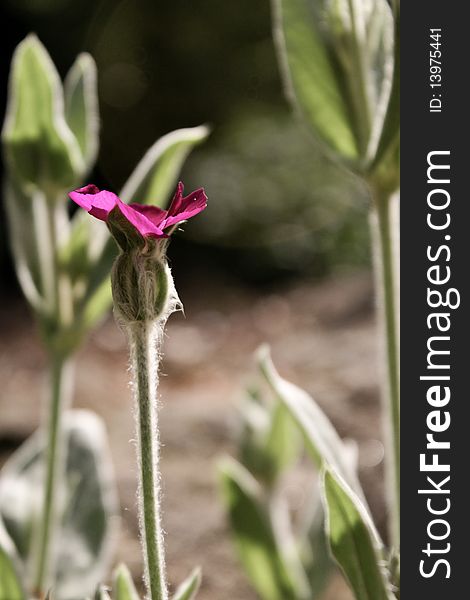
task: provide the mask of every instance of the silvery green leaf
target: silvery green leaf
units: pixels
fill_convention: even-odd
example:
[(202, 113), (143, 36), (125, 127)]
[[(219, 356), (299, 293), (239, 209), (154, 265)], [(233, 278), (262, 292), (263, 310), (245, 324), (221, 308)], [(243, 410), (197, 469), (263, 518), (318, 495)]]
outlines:
[(351, 459), (351, 448), (342, 441), (328, 418), (311, 396), (300, 388), (282, 378), (276, 370), (270, 357), (269, 348), (263, 345), (258, 352), (258, 358), (260, 370), (269, 386), (278, 399), (286, 408), (303, 433), (307, 449), (319, 470), (326, 466), (334, 467), (362, 497), (363, 493)]
[(370, 517), (361, 500), (341, 478), (331, 470), (327, 468), (324, 473), (323, 488), (323, 497), (327, 520), (327, 534), (332, 554), (344, 573), (355, 596), (356, 600), (390, 600), (394, 598), (385, 568), (382, 544)]
[(67, 75), (64, 84), (65, 108), (65, 118), (79, 145), (84, 162), (86, 170), (92, 168), (98, 154), (99, 138), (99, 113), (97, 89), (97, 72), (96, 65), (90, 54), (82, 53), (78, 57)]
[(26, 600), (26, 595), (24, 592), (22, 583), (20, 577), (20, 572), (16, 550), (13, 543), (4, 527), (0, 517), (0, 600)]
[(281, 65), (289, 96), (296, 104), (316, 135), (343, 161), (361, 171), (367, 166), (381, 130), (391, 82), (393, 57), (392, 48), (393, 21), (387, 0), (273, 0), (274, 30)]
[(94, 600), (111, 600), (111, 596), (110, 595), (107, 587), (103, 585), (99, 585), (94, 595)]
[(289, 411), (284, 404), (276, 399), (276, 403), (272, 410), (270, 427), (266, 437), (265, 447), (265, 451), (269, 459), (272, 471), (272, 477), (278, 478), (287, 467), (292, 464), (299, 455), (301, 450), (301, 440), (299, 435), (298, 428)]
[(33, 197), (25, 193), (11, 178), (7, 177), (4, 182), (3, 188), (8, 226), (9, 240), (14, 262), (17, 277), (23, 292), (30, 305), (36, 312), (41, 313), (44, 307), (44, 299), (40, 271), (38, 247), (38, 237), (40, 233), (38, 229), (33, 227), (35, 220), (34, 214), (35, 208)]
[(313, 597), (320, 596), (329, 581), (333, 571), (333, 562), (329, 554), (324, 525), (324, 518), (323, 509), (317, 514), (317, 518), (311, 523), (303, 548), (304, 552), (302, 554), (305, 571), (309, 581)]
[(201, 569), (198, 567), (196, 567), (187, 578), (178, 588), (174, 594), (171, 600), (194, 600), (199, 589), (201, 582)]
[(243, 426), (239, 440), (239, 454), (241, 463), (260, 481), (273, 485), (283, 472), (299, 455), (301, 448), (301, 439), (297, 426), (284, 405), (276, 399), (269, 398), (257, 399), (247, 397), (241, 408), (241, 413)]
[(339, 155), (355, 161), (359, 155), (355, 134), (345, 99), (327, 48), (318, 29), (319, 18), (314, 15), (313, 3), (306, 0), (273, 0), (274, 36), (278, 50), (280, 63), (289, 98), (294, 101), (320, 138)]
[(85, 168), (77, 141), (66, 122), (64, 115), (63, 89), (59, 76), (53, 63), (46, 50), (35, 35), (28, 35), (16, 48), (12, 61), (6, 117), (2, 133), (2, 137), (8, 172), (28, 194), (38, 187), (54, 200), (66, 190), (74, 186)]
[(209, 134), (209, 129), (205, 125), (191, 128), (179, 129), (163, 136), (147, 151), (125, 184), (120, 193), (121, 198), (125, 203), (136, 202), (143, 204), (150, 204), (165, 207), (168, 202), (170, 194), (174, 188), (180, 171), (188, 155), (194, 147), (205, 140)]
[[(399, 0), (393, 4), (394, 10), (394, 26), (395, 30), (394, 43), (394, 55), (393, 72), (390, 91), (388, 101), (385, 106), (385, 114), (376, 146), (374, 149), (372, 165), (369, 169), (373, 172), (381, 169), (388, 171), (391, 167), (395, 172), (395, 180), (393, 189), (399, 186), (399, 149), (400, 127), (400, 9)], [(393, 162), (391, 164), (381, 165), (387, 161)]]
[(130, 573), (128, 569), (124, 564), (120, 564), (115, 571), (113, 577), (113, 600), (139, 600), (139, 596), (134, 584)]
[(263, 508), (261, 501), (261, 489), (258, 483), (244, 467), (235, 460), (226, 458), (219, 466), (219, 470), (222, 487), (223, 498), (230, 521), (235, 543), (239, 557), (256, 591), (263, 600), (298, 600), (295, 580), (289, 572), (279, 550), (275, 536), (270, 524), (269, 517)]
[[(103, 421), (96, 415), (88, 411), (78, 410), (64, 414), (64, 433), (67, 446), (66, 471), (63, 488), (59, 490), (61, 503), (61, 525), (56, 545), (53, 563), (55, 568), (53, 589), (60, 600), (76, 600), (94, 591), (98, 582), (104, 579), (107, 574), (111, 557), (111, 547), (117, 508), (115, 485)], [(3, 468), (0, 480), (0, 514), (26, 568), (30, 565), (34, 542), (35, 525), (40, 517), (43, 482), (43, 462), (45, 442), (42, 432), (38, 430), (12, 455)]]

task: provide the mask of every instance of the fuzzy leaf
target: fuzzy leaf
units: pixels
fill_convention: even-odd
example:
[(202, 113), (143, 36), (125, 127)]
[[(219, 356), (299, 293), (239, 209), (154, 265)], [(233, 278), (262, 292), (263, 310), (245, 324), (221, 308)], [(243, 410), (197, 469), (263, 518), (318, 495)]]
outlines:
[(199, 589), (201, 582), (201, 569), (197, 566), (191, 573), (188, 577), (178, 588), (172, 598), (172, 600), (194, 600)]
[(339, 437), (331, 422), (316, 403), (313, 398), (300, 388), (282, 378), (275, 369), (269, 354), (269, 348), (263, 346), (258, 352), (259, 367), (266, 381), (278, 399), (286, 408), (304, 435), (307, 449), (318, 469), (328, 466), (334, 467), (361, 496), (362, 490), (350, 459), (350, 449)]
[(284, 470), (299, 456), (301, 446), (297, 427), (285, 405), (281, 402), (277, 402), (272, 412), (271, 425), (266, 438), (265, 450), (270, 459), (270, 463), (272, 467), (275, 477), (279, 477)]
[(97, 90), (97, 72), (96, 65), (90, 54), (82, 53), (78, 57), (67, 75), (64, 84), (65, 106), (65, 118), (79, 145), (86, 169), (89, 170), (93, 165), (97, 157), (99, 141), (99, 114)]
[(205, 140), (209, 134), (209, 129), (205, 126), (196, 127), (176, 130), (160, 138), (146, 153), (132, 173), (120, 193), (120, 198), (127, 203), (136, 202), (143, 204), (150, 204), (165, 207), (169, 199), (170, 194), (174, 188), (180, 171), (188, 155), (194, 147)]
[(130, 573), (128, 569), (124, 564), (120, 564), (117, 568), (114, 573), (113, 595), (115, 600), (139, 600), (139, 596), (134, 584)]
[(272, 486), (287, 467), (294, 462), (299, 455), (301, 448), (301, 437), (296, 424), (283, 404), (276, 399), (262, 396), (258, 390), (248, 390), (246, 399), (241, 408), (241, 415), (243, 427), (239, 438), (239, 460), (259, 481), (263, 481)]
[(354, 593), (356, 600), (392, 600), (393, 596), (384, 569), (383, 548), (370, 518), (362, 502), (343, 480), (327, 468), (324, 474), (323, 494), (327, 521), (327, 534), (332, 554), (344, 573)]
[(390, 91), (393, 57), (393, 21), (390, 8), (385, 0), (376, 0), (369, 2), (357, 0), (330, 2), (326, 0), (273, 0), (274, 30), (281, 65), (289, 96), (294, 100), (313, 131), (343, 162), (361, 172), (371, 160), (383, 125), (385, 109)]
[[(400, 11), (399, 2), (394, 3), (395, 26), (394, 57), (393, 75), (391, 89), (383, 124), (377, 147), (371, 168), (372, 171), (377, 171), (382, 167), (382, 163), (388, 160), (393, 162), (392, 168), (397, 171), (395, 187), (399, 186), (399, 154), (397, 150), (399, 146), (400, 130)], [(390, 168), (388, 164), (386, 167)]]
[(33, 203), (33, 198), (28, 195), (16, 184), (12, 178), (8, 177), (4, 182), (3, 191), (6, 213), (8, 219), (9, 239), (17, 277), (24, 295), (34, 310), (40, 314), (43, 309), (43, 294), (38, 253), (38, 238), (36, 231), (32, 232), (32, 228), (37, 210), (37, 203)]
[[(113, 517), (116, 513), (116, 495), (103, 421), (96, 415), (88, 411), (69, 411), (64, 417), (64, 433), (68, 448), (67, 453), (65, 484), (59, 497), (63, 499), (61, 524), (54, 561), (54, 590), (61, 600), (75, 599), (93, 592), (98, 582), (106, 577), (110, 556), (110, 545), (113, 534)], [(39, 431), (30, 437), (5, 464), (0, 480), (0, 512), (8, 532), (15, 545), (21, 560), (26, 564), (31, 554), (34, 543), (35, 524), (40, 516), (42, 499), (44, 440), (43, 434)]]
[(10, 173), (24, 190), (30, 192), (38, 187), (54, 198), (74, 185), (83, 172), (84, 165), (78, 144), (65, 120), (62, 85), (55, 67), (46, 50), (35, 35), (29, 35), (19, 44), (14, 53), (10, 75), (8, 104), (2, 136), (7, 164)]
[(111, 596), (110, 595), (107, 587), (103, 585), (99, 585), (96, 591), (94, 596), (94, 600), (111, 600)]
[(227, 509), (239, 557), (257, 593), (265, 600), (295, 600), (297, 597), (292, 579), (277, 548), (276, 541), (267, 516), (264, 511), (259, 499), (261, 491), (256, 481), (240, 463), (231, 459), (225, 459), (219, 468), (224, 502)]
[(15, 552), (14, 546), (5, 529), (0, 519), (0, 600), (26, 600), (26, 596), (24, 592), (22, 584), (20, 580), (16, 563), (17, 559)]
[(313, 4), (305, 0), (273, 0), (274, 26), (274, 34), (279, 54), (279, 58), (290, 99), (296, 101), (306, 119), (312, 126), (314, 131), (338, 154), (352, 160), (358, 159), (359, 151), (345, 100), (326, 46), (318, 28), (318, 22), (312, 9)]

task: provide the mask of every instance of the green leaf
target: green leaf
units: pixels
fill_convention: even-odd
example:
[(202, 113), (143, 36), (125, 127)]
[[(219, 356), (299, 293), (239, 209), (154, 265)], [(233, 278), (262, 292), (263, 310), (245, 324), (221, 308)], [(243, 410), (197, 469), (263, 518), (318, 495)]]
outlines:
[(178, 175), (188, 155), (194, 147), (205, 140), (209, 134), (209, 129), (205, 126), (196, 127), (176, 130), (162, 137), (148, 150), (135, 169), (120, 192), (120, 197), (125, 203), (136, 202), (143, 204), (150, 204), (165, 207), (169, 199), (170, 193), (174, 190)]
[[(64, 414), (64, 434), (67, 446), (66, 473), (62, 490), (61, 525), (56, 546), (54, 582), (54, 591), (61, 600), (72, 600), (92, 593), (98, 583), (106, 576), (109, 565), (111, 544), (114, 533), (114, 516), (117, 511), (116, 494), (104, 425), (101, 419), (92, 412), (76, 410)], [(3, 468), (0, 480), (0, 512), (8, 532), (16, 547), (21, 560), (26, 564), (33, 550), (35, 525), (40, 517), (43, 481), (44, 435), (39, 431), (32, 436), (12, 455)]]
[(274, 33), (277, 43), (279, 58), (290, 98), (295, 101), (314, 133), (349, 166), (362, 173), (372, 159), (382, 126), (390, 89), (393, 58), (393, 21), (390, 8), (385, 0), (370, 2), (359, 0), (332, 2), (325, 0), (273, 0)]
[(107, 587), (103, 585), (99, 585), (96, 591), (94, 596), (94, 600), (111, 600), (111, 596), (110, 595)]
[(25, 297), (36, 312), (41, 313), (44, 307), (44, 302), (38, 252), (38, 240), (37, 229), (32, 231), (32, 226), (37, 216), (37, 203), (33, 204), (33, 198), (25, 193), (11, 178), (7, 177), (3, 186), (6, 214), (8, 219), (9, 239), (14, 261), (17, 277)]
[(0, 518), (0, 600), (26, 600), (26, 595), (24, 592), (23, 587), (19, 578), (17, 566), (17, 558), (14, 546), (5, 529)]
[(243, 426), (239, 438), (239, 458), (243, 465), (260, 481), (272, 486), (281, 475), (284, 470), (298, 458), (301, 448), (301, 438), (296, 424), (283, 404), (276, 399), (270, 397), (262, 396), (259, 391), (247, 390), (247, 397), (240, 409)]
[(139, 600), (139, 596), (135, 587), (130, 573), (128, 569), (124, 564), (120, 564), (115, 571), (114, 574), (113, 592), (114, 600)]
[(279, 60), (290, 99), (296, 101), (301, 111), (316, 133), (338, 154), (353, 161), (358, 158), (359, 152), (348, 108), (325, 42), (318, 28), (319, 19), (312, 9), (312, 3), (305, 0), (273, 0), (274, 35), (279, 55)]
[(178, 588), (172, 598), (172, 600), (194, 600), (199, 589), (201, 582), (201, 569), (197, 566), (191, 573), (183, 582)]
[(269, 457), (272, 468), (276, 478), (280, 476), (282, 472), (298, 458), (301, 447), (297, 426), (290, 413), (282, 402), (276, 402), (272, 415), (271, 426), (268, 432), (266, 440), (265, 451)]
[(265, 600), (296, 600), (295, 583), (288, 572), (277, 546), (274, 534), (271, 528), (268, 515), (264, 512), (260, 500), (261, 490), (257, 482), (241, 464), (234, 460), (226, 458), (219, 466), (219, 470), (222, 487), (223, 497), (228, 513), (238, 554), (251, 581), (258, 594)]
[(339, 437), (333, 425), (311, 396), (300, 388), (282, 378), (276, 370), (271, 360), (268, 346), (262, 346), (258, 352), (258, 359), (260, 370), (269, 386), (278, 399), (286, 408), (303, 433), (307, 449), (319, 471), (325, 466), (334, 467), (362, 497), (363, 493), (350, 457), (350, 449)]
[(64, 84), (65, 106), (65, 118), (79, 145), (86, 169), (89, 170), (93, 165), (97, 157), (99, 141), (99, 114), (97, 88), (97, 72), (96, 65), (90, 54), (82, 53), (78, 57), (67, 75)]
[(309, 514), (301, 516), (299, 536), (301, 540), (301, 555), (306, 575), (308, 579), (313, 598), (320, 597), (331, 577), (334, 564), (333, 560), (330, 556), (324, 524), (324, 512), (320, 496), (318, 481), (316, 478), (310, 495), (305, 503), (305, 511)]
[(344, 573), (355, 596), (356, 600), (390, 600), (394, 597), (390, 590), (390, 584), (384, 571), (384, 561), (382, 545), (369, 516), (362, 502), (343, 480), (327, 468), (324, 473), (323, 492), (327, 521), (327, 533), (332, 554)]
[(16, 49), (13, 57), (9, 85), (9, 92), (6, 116), (2, 136), (7, 165), (11, 175), (16, 178), (23, 189), (30, 192), (38, 187), (54, 199), (65, 190), (71, 188), (83, 172), (84, 166), (78, 144), (65, 120), (62, 84), (54, 65), (44, 47), (35, 35), (29, 35)]
[[(394, 61), (392, 83), (391, 88), (381, 132), (370, 170), (373, 172), (381, 169), (383, 163), (390, 161), (394, 164), (390, 165), (396, 172), (395, 181), (393, 182), (392, 191), (399, 186), (399, 149), (400, 127), (400, 11), (399, 2), (394, 4), (395, 20), (394, 31), (395, 29), (394, 42)], [(389, 165), (384, 165), (388, 172), (390, 167)]]

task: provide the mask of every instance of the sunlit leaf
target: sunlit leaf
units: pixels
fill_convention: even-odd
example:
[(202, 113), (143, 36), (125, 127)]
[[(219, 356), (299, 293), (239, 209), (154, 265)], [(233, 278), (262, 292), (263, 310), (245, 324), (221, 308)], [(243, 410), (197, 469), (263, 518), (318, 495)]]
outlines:
[(99, 585), (94, 595), (94, 600), (111, 600), (111, 596), (110, 595), (107, 587), (103, 585)]
[(175, 130), (159, 139), (145, 154), (127, 181), (120, 193), (121, 199), (128, 203), (133, 202), (156, 205), (165, 208), (168, 202), (170, 194), (175, 187), (179, 173), (188, 155), (194, 147), (205, 140), (209, 134), (209, 129), (205, 126)]
[(120, 564), (114, 572), (113, 581), (113, 600), (139, 600), (139, 596), (133, 582), (132, 577), (126, 565)]
[(327, 48), (318, 29), (319, 20), (312, 9), (313, 3), (306, 0), (273, 0), (274, 32), (288, 93), (293, 101), (295, 99), (302, 112), (317, 134), (336, 152), (349, 159), (356, 159), (359, 155), (350, 115)]
[(265, 600), (297, 600), (295, 583), (288, 571), (277, 546), (275, 537), (270, 525), (268, 516), (264, 512), (260, 500), (261, 490), (257, 482), (241, 464), (231, 459), (225, 459), (219, 468), (224, 501), (229, 517), (238, 554), (251, 581), (258, 594)]
[(301, 447), (298, 431), (298, 428), (286, 406), (281, 402), (276, 401), (272, 416), (271, 425), (266, 438), (265, 451), (269, 457), (272, 470), (275, 476), (279, 476), (299, 455)]
[(357, 600), (392, 600), (393, 596), (385, 569), (382, 545), (370, 518), (362, 502), (343, 480), (327, 468), (324, 474), (323, 493), (327, 519), (327, 533), (332, 554), (338, 563), (345, 575)]
[[(395, 25), (394, 58), (393, 75), (391, 89), (381, 132), (377, 145), (370, 170), (373, 172), (382, 168), (388, 171), (391, 167), (395, 172), (395, 177), (394, 188), (398, 187), (399, 183), (399, 154), (400, 122), (400, 18), (399, 1), (394, 3), (395, 15)], [(387, 161), (392, 162), (392, 165), (381, 165)]]
[[(54, 559), (54, 591), (61, 600), (73, 600), (93, 592), (97, 584), (106, 577), (111, 557), (111, 544), (114, 533), (114, 520), (117, 508), (115, 486), (103, 422), (98, 416), (88, 411), (70, 411), (64, 418), (64, 433), (67, 444), (67, 459), (64, 486), (60, 491), (62, 500), (61, 522)], [(21, 558), (25, 564), (29, 561), (34, 545), (35, 525), (41, 514), (43, 479), (42, 460), (44, 456), (44, 438), (39, 430), (25, 442), (9, 459), (3, 469), (0, 481), (0, 514)]]
[(191, 573), (185, 581), (183, 581), (174, 594), (171, 600), (194, 600), (199, 589), (201, 582), (201, 572), (200, 568), (195, 568)]
[(66, 77), (64, 84), (65, 108), (65, 118), (77, 141), (87, 170), (92, 167), (97, 156), (99, 141), (99, 114), (97, 90), (97, 72), (96, 65), (92, 57), (86, 53), (82, 53), (78, 57)]
[(281, 65), (288, 94), (298, 107), (312, 130), (343, 162), (361, 172), (366, 168), (381, 132), (392, 76), (393, 18), (386, 0), (377, 0), (370, 2), (363, 0), (339, 0), (332, 2), (325, 0), (273, 0), (274, 30)]
[(35, 35), (29, 35), (16, 49), (13, 58), (10, 78), (7, 110), (2, 137), (8, 168), (21, 187), (30, 192), (37, 187), (47, 192), (50, 197), (56, 199), (57, 195), (73, 186), (83, 171), (84, 165), (78, 144), (65, 120), (62, 85), (54, 65), (44, 47)]
[(0, 518), (0, 600), (26, 600), (26, 596), (23, 590), (23, 587), (19, 577), (19, 571), (17, 567), (17, 562), (16, 551), (12, 542), (7, 533)]
[(337, 469), (341, 474), (358, 493), (362, 496), (362, 489), (360, 485), (350, 459), (350, 449), (340, 438), (331, 422), (312, 397), (300, 388), (282, 378), (276, 370), (271, 360), (268, 347), (264, 346), (258, 352), (258, 357), (260, 369), (270, 387), (279, 400), (286, 408), (303, 433), (307, 449), (319, 470), (325, 466), (331, 466)]

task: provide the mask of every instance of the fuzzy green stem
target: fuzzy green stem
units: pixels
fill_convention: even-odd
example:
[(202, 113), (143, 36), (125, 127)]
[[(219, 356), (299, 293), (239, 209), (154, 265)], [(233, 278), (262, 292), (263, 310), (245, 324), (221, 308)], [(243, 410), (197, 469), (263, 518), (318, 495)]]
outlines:
[(390, 537), (391, 544), (395, 549), (400, 549), (400, 391), (398, 313), (398, 287), (395, 267), (397, 250), (394, 246), (395, 239), (394, 232), (394, 222), (392, 216), (393, 203), (391, 194), (374, 189), (374, 211), (372, 217), (373, 237), (376, 272), (376, 287), (379, 300), (379, 313), (385, 344), (385, 379), (383, 393), (386, 411), (386, 422), (387, 426), (386, 437), (389, 447), (386, 456), (387, 483), (389, 495)]
[(145, 582), (150, 600), (168, 600), (168, 594), (165, 575), (164, 544), (161, 522), (160, 499), (160, 479), (158, 467), (159, 459), (159, 443), (157, 419), (157, 401), (159, 346), (161, 340), (160, 325), (149, 322), (142, 321), (130, 324), (128, 328), (131, 350), (131, 360), (136, 406), (138, 448), (137, 457), (139, 468), (139, 520), (145, 567)]
[(56, 535), (56, 528), (60, 511), (57, 505), (58, 489), (61, 471), (64, 463), (64, 458), (62, 433), (62, 416), (70, 401), (71, 394), (72, 366), (70, 361), (58, 356), (51, 356), (51, 379), (50, 384), (51, 394), (48, 414), (45, 480), (41, 520), (39, 527), (36, 570), (34, 576), (34, 589), (39, 594), (45, 593), (50, 585), (50, 563)]

